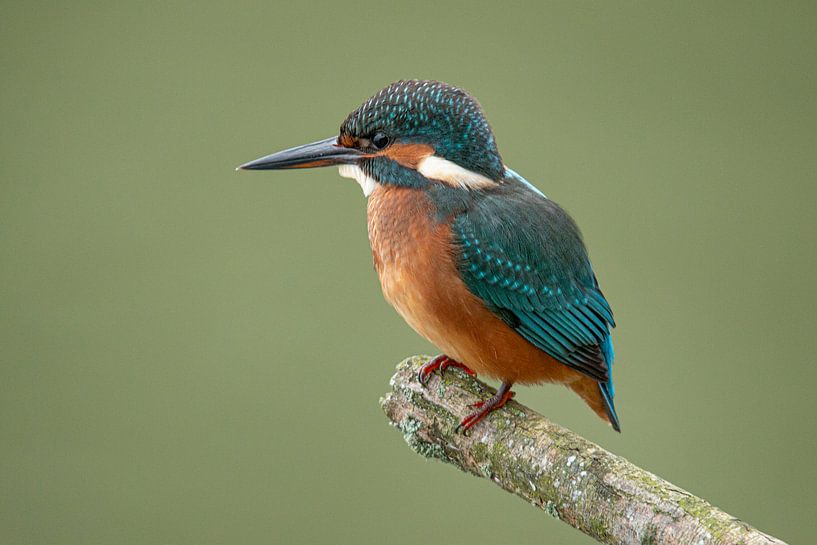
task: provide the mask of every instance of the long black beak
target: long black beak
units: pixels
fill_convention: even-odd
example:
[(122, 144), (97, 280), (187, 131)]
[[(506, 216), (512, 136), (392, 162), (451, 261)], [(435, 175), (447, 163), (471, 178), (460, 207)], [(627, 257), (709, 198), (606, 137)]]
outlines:
[(236, 170), (264, 170), (285, 169), (319, 167), (353, 163), (365, 154), (357, 149), (344, 147), (337, 144), (337, 137), (332, 137), (327, 139), (295, 147), (262, 157), (239, 166)]

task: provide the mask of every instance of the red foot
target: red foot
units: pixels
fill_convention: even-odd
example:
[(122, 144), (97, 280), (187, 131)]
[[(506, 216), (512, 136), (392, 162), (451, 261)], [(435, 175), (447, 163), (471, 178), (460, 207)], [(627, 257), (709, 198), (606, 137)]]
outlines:
[(450, 367), (455, 367), (461, 369), (471, 376), (476, 376), (475, 372), (463, 364), (441, 353), (420, 368), (417, 378), (421, 385), (426, 386), (430, 376), (434, 371), (439, 370), (441, 374)]
[(508, 401), (514, 397), (515, 392), (510, 391), (511, 385), (506, 383), (502, 383), (501, 387), (494, 396), (487, 400), (478, 402), (470, 406), (480, 410), (466, 417), (459, 425), (456, 430), (458, 432), (466, 433), (475, 425), (482, 420), (489, 414), (495, 410), (502, 408)]

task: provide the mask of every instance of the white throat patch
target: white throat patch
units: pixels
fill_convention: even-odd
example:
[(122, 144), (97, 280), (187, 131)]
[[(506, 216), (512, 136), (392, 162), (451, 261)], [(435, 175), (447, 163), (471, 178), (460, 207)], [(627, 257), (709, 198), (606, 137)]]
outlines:
[(479, 189), (493, 186), (497, 183), (480, 174), (464, 168), (451, 161), (435, 155), (431, 155), (422, 159), (417, 165), (417, 171), (425, 177), (431, 179), (438, 180), (448, 185), (465, 189)]
[(357, 165), (351, 164), (345, 164), (343, 165), (339, 165), (339, 173), (342, 177), (354, 179), (358, 182), (363, 192), (364, 196), (368, 197), (373, 192), (377, 185), (377, 181), (363, 172)]

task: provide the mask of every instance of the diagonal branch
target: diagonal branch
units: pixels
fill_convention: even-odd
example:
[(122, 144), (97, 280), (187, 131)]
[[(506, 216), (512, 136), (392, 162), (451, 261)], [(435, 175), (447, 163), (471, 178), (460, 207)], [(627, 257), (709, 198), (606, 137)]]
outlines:
[(605, 544), (732, 545), (785, 545), (782, 541), (761, 532), (693, 495), (621, 458), (515, 402), (492, 414), (467, 436), (454, 433), (459, 419), (469, 411), (468, 405), (488, 396), (494, 389), (458, 371), (447, 371), (444, 377), (434, 376), (426, 389), (416, 381), (417, 370), (428, 358), (412, 357), (400, 363), (391, 381), (392, 390), (380, 402), (392, 425), (400, 430), (409, 446), (422, 455), (448, 462), (471, 474), (489, 479), (501, 487)]

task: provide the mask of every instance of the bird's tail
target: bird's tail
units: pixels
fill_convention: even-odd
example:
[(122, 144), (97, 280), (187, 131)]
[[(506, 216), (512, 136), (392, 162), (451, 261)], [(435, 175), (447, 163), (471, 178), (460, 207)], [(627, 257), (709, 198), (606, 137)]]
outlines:
[(581, 397), (599, 417), (609, 422), (615, 431), (621, 432), (619, 419), (614, 404), (614, 390), (610, 366), (612, 362), (613, 354), (612, 344), (609, 337), (600, 345), (608, 367), (609, 380), (605, 382), (600, 382), (586, 375), (576, 373), (578, 379), (566, 385)]
[(607, 417), (614, 430), (618, 432), (621, 432), (619, 420), (615, 409), (613, 397), (614, 398), (613, 384), (611, 379), (607, 383), (597, 383), (602, 396)]
[(566, 385), (580, 396), (599, 417), (610, 423), (614, 430), (620, 432), (620, 426), (618, 417), (613, 404), (613, 395), (611, 382), (603, 382), (601, 383), (590, 377), (585, 375), (579, 375), (575, 381)]
[(612, 366), (614, 358), (614, 352), (611, 338), (607, 336), (601, 346), (602, 351), (608, 368), (608, 374), (609, 378), (607, 382), (599, 383), (599, 389), (602, 395), (607, 416), (614, 430), (620, 432), (621, 430), (619, 421), (614, 404), (614, 394), (615, 396), (612, 374)]

